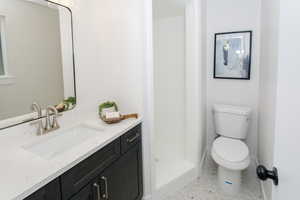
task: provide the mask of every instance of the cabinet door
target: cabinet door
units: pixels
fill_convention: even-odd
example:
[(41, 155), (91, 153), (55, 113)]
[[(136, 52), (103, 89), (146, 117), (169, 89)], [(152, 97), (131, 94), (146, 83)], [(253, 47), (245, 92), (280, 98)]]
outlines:
[(59, 181), (60, 180), (56, 179), (39, 190), (28, 197), (24, 199), (26, 200), (59, 200), (61, 199), (60, 186)]
[(101, 200), (140, 200), (142, 196), (143, 192), (142, 175), (142, 160), (141, 147), (141, 143), (134, 146), (116, 162), (108, 168), (100, 175), (99, 179), (101, 194)]
[(94, 196), (92, 188), (92, 185), (87, 185), (89, 186), (84, 187), (81, 191), (71, 198), (70, 200), (96, 200), (96, 198)]
[(106, 146), (80, 163), (65, 173), (61, 176), (62, 194), (62, 200), (69, 200), (73, 195), (77, 193), (99, 175), (103, 170), (109, 166), (120, 157), (120, 139), (117, 139)]
[(96, 179), (82, 189), (70, 199), (68, 200), (101, 200), (101, 191), (100, 184), (98, 180), (98, 178), (96, 178)]

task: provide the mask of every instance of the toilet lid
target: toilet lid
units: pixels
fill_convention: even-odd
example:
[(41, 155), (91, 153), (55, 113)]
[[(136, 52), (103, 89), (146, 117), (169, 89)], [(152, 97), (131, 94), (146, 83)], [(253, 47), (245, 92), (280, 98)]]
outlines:
[(213, 145), (213, 149), (215, 153), (225, 160), (232, 162), (240, 162), (245, 160), (249, 155), (249, 150), (246, 144), (240, 140), (228, 138), (220, 137), (216, 139)]

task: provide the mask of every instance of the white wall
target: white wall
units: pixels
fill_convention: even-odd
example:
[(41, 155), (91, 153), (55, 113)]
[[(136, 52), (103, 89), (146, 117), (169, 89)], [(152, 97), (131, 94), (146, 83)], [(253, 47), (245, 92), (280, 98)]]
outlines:
[(74, 6), (79, 8), (75, 12), (75, 30), (77, 65), (79, 100), (80, 104), (87, 107), (90, 112), (96, 112), (95, 108), (102, 102), (108, 100), (116, 100), (122, 112), (142, 112), (142, 87), (140, 83), (142, 83), (142, 71), (144, 62), (143, 45), (143, 3), (137, 0), (124, 1), (118, 0), (108, 0), (100, 1), (93, 0), (87, 2), (80, 1)]
[(299, 78), (300, 70), (300, 62), (299, 57), (300, 45), (300, 40), (299, 35), (300, 31), (299, 20), (300, 15), (299, 11), (300, 7), (300, 2), (291, 0), (280, 0), (279, 5), (280, 9), (279, 18), (278, 61), (277, 92), (275, 128), (274, 160), (274, 164), (279, 170), (279, 187), (273, 187), (273, 200), (280, 200), (284, 199), (289, 200), (299, 199), (299, 181), (300, 177), (299, 172), (300, 164), (299, 157), (300, 151), (299, 142), (300, 138), (299, 133), (299, 118), (300, 108), (299, 104), (300, 100), (299, 89), (300, 82)]
[(155, 138), (153, 133), (154, 129), (154, 114), (153, 110), (154, 106), (154, 92), (153, 75), (154, 73), (153, 64), (154, 63), (153, 56), (153, 9), (152, 11), (153, 4), (152, 0), (144, 0), (144, 21), (145, 57), (145, 63), (143, 73), (143, 79), (144, 77), (143, 85), (143, 114), (144, 112), (143, 121), (143, 147), (144, 181), (144, 199), (150, 199), (156, 183), (155, 164), (155, 159), (153, 149), (153, 145), (155, 141)]
[[(217, 0), (208, 0), (207, 3), (207, 133), (209, 149), (215, 136), (212, 114), (212, 105), (218, 103), (246, 106), (250, 106), (253, 110), (251, 125), (247, 142), (253, 155), (256, 155), (257, 142), (258, 100), (259, 78), (259, 53), (260, 49), (259, 45), (260, 39), (259, 29), (260, 11), (260, 0), (246, 0), (242, 1), (236, 0), (221, 1)], [(214, 34), (219, 32), (242, 31), (245, 30), (253, 30), (253, 41), (251, 75), (251, 81), (227, 80), (221, 80), (213, 79), (214, 57)]]
[(201, 14), (198, 14), (201, 19), (198, 23), (199, 23), (201, 28), (200, 30), (201, 34), (201, 38), (198, 42), (200, 46), (201, 50), (201, 54), (202, 56), (200, 61), (201, 63), (202, 68), (201, 73), (201, 86), (200, 90), (201, 98), (201, 106), (200, 115), (201, 113), (200, 119), (202, 122), (201, 133), (202, 131), (201, 138), (201, 149), (200, 154), (205, 156), (206, 150), (208, 145), (207, 142), (207, 121), (208, 123), (207, 116), (207, 66), (207, 54), (208, 56), (207, 47), (208, 42), (207, 39), (207, 22), (208, 24), (207, 15), (207, 0), (202, 0), (200, 5), (198, 5), (199, 8), (198, 12)]
[(206, 67), (204, 67), (206, 62), (206, 25), (205, 27), (206, 12), (205, 1), (194, 0), (186, 2), (186, 75), (186, 136), (185, 140), (186, 150), (185, 158), (200, 167), (201, 161), (203, 161), (203, 156), (206, 151)]
[[(279, 14), (279, 0), (263, 0), (261, 10), (261, 41), (260, 86), (260, 94), (259, 117), (258, 146), (258, 158), (259, 164), (265, 165), (270, 170), (273, 166), (273, 149), (274, 141), (276, 106), (277, 75), (278, 67), (278, 54)], [(271, 200), (272, 181), (268, 181), (264, 183), (263, 181), (265, 194), (269, 200)]]
[[(38, 101), (44, 107), (51, 104), (56, 104), (63, 100), (64, 96), (61, 55), (60, 37), (60, 32), (58, 11), (39, 5), (23, 1), (13, 0), (1, 0), (0, 15), (5, 17), (5, 27), (6, 45), (7, 55), (7, 70), (9, 74), (15, 77), (13, 84), (3, 85), (0, 84), (0, 119), (4, 119), (20, 115), (26, 114), (31, 112), (31, 105), (33, 101)], [(43, 82), (45, 84), (39, 84)]]

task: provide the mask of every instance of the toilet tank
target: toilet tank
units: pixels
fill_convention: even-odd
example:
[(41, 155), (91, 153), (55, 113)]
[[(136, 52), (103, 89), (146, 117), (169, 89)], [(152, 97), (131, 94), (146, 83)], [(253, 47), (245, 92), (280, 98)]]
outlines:
[(246, 139), (248, 131), (250, 120), (251, 109), (247, 107), (243, 107), (226, 105), (214, 105), (213, 110), (214, 118), (216, 133), (219, 135), (236, 139)]

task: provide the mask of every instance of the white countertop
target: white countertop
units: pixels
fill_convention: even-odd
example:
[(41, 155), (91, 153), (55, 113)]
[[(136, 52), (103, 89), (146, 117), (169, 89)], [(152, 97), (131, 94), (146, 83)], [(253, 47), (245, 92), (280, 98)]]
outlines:
[[(50, 160), (47, 160), (22, 148), (22, 146), (44, 139), (47, 137), (51, 137), (51, 134), (55, 134), (55, 131), (44, 136), (35, 136), (35, 129), (26, 129), (9, 134), (0, 135), (0, 200), (21, 200), (33, 193), (64, 173), (117, 138), (141, 122), (141, 119), (129, 119), (117, 124), (108, 125), (98, 120), (93, 120), (75, 124), (73, 125), (87, 124), (103, 130), (97, 137), (92, 138), (73, 148), (57, 156)], [(61, 128), (62, 130), (67, 129), (72, 128), (72, 127)]]

